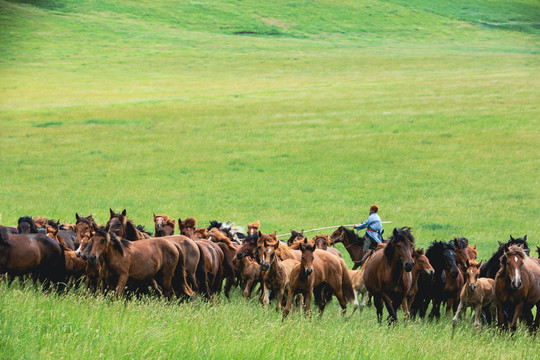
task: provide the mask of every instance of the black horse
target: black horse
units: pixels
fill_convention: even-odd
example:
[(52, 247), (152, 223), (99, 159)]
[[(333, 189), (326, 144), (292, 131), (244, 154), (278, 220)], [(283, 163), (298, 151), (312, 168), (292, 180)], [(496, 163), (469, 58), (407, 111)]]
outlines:
[(209, 232), (212, 228), (216, 228), (221, 231), (232, 241), (241, 244), (246, 239), (246, 235), (238, 230), (238, 227), (235, 227), (234, 224), (229, 221), (225, 222), (220, 222), (216, 220), (212, 220), (207, 228)]
[[(485, 277), (495, 279), (495, 277), (500, 268), (500, 259), (504, 252), (505, 243), (498, 242), (499, 246), (498, 250), (494, 253), (489, 260), (482, 264), (480, 271), (479, 277)], [(522, 238), (513, 238), (510, 234), (510, 240), (505, 244), (509, 247), (511, 245), (523, 245), (524, 250), (529, 256), (530, 250), (527, 243), (527, 234)]]
[(440, 306), (442, 302), (447, 300), (451, 296), (445, 292), (446, 276), (445, 269), (452, 277), (457, 278), (460, 273), (455, 260), (455, 250), (453, 242), (435, 241), (429, 246), (425, 254), (435, 271), (434, 275), (428, 275), (422, 272), (418, 279), (418, 291), (410, 310), (412, 318), (418, 313), (420, 318), (424, 318), (430, 302), (433, 301), (433, 306), (429, 316), (431, 320), (433, 317), (440, 318)]
[(28, 216), (23, 216), (25, 217), (20, 217), (18, 220), (18, 224), (17, 229), (19, 234), (38, 233), (42, 233), (46, 234), (46, 230), (43, 228), (38, 228), (35, 222), (32, 217)]

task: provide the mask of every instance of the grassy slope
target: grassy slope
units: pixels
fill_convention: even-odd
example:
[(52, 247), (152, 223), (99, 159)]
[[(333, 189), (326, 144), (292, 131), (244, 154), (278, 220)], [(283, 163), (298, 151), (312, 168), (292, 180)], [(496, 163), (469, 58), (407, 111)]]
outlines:
[[(232, 219), (241, 224), (260, 218), (265, 232), (363, 221), (369, 203), (379, 204), (383, 218), (396, 226), (411, 225), (421, 247), (434, 240), (463, 234), (479, 245), (480, 259), (490, 256), (496, 240), (528, 233), (532, 244), (538, 244), (539, 225), (538, 100), (538, 4), (533, 1), (474, 1), (441, 4), (419, 1), (337, 1), (273, 2), (266, 5), (255, 1), (171, 2), (42, 1), (0, 1), (0, 154), (0, 211), (4, 224), (13, 224), (22, 215), (44, 215), (70, 220), (76, 213), (93, 213), (104, 223), (109, 209), (127, 208), (129, 216), (150, 227), (152, 211), (183, 217), (194, 214), (202, 223), (212, 219)], [(534, 347), (497, 338), (516, 357), (521, 357), (521, 345), (534, 354)], [(271, 334), (298, 333), (301, 323), (279, 328), (277, 319)], [(416, 330), (425, 345), (432, 329), (420, 326)], [(247, 334), (250, 346), (273, 348), (267, 340), (260, 345)], [(390, 336), (410, 337), (410, 333), (402, 327)], [(3, 302), (17, 301), (15, 296), (2, 292)], [(391, 350), (368, 341), (382, 355)], [(225, 312), (230, 317), (237, 310), (235, 301)], [(353, 331), (368, 333), (370, 328), (357, 325)], [(440, 347), (433, 345), (425, 355), (439, 353)], [(478, 346), (489, 348), (490, 334)], [(441, 325), (441, 337), (448, 334), (447, 324)], [(140, 331), (155, 331), (156, 322)], [(69, 347), (50, 351), (69, 354)], [(350, 329), (344, 329), (331, 338), (337, 339)], [(337, 321), (336, 328), (352, 326)], [(244, 31), (255, 36), (232, 35)], [(117, 355), (122, 347), (108, 350)], [(374, 321), (370, 310), (366, 321)]]

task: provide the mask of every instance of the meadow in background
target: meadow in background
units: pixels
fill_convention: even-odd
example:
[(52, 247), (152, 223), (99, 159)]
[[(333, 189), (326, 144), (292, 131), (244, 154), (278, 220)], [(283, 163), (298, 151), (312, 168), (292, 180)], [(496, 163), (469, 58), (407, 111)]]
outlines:
[[(364, 221), (370, 204), (377, 203), (387, 231), (399, 226), (411, 226), (418, 245), (426, 248), (430, 241), (465, 236), (478, 247), (479, 259), (487, 259), (500, 241), (527, 234), (531, 248), (540, 245), (539, 77), (540, 6), (537, 1), (457, 1), (441, 4), (423, 0), (313, 1), (164, 1), (0, 1), (0, 210), (3, 225), (12, 225), (25, 214), (75, 221), (75, 211), (85, 216), (93, 212), (101, 225), (108, 220), (109, 208), (127, 211), (129, 218), (152, 229), (152, 212), (178, 217), (195, 216), (203, 226), (213, 219), (232, 220), (241, 225), (260, 219), (263, 232), (299, 230)], [(279, 313), (266, 312), (253, 300), (246, 304), (237, 296), (218, 305), (178, 306), (155, 300), (124, 303), (72, 294), (58, 297), (28, 290), (8, 289), (1, 284), (0, 350), (8, 357), (129, 357), (206, 356), (221, 357), (337, 357), (528, 357), (539, 354), (539, 345), (522, 331), (513, 337), (486, 331), (473, 340), (473, 327), (462, 325), (463, 333), (449, 346), (450, 317), (435, 323), (400, 324), (396, 327), (376, 326), (374, 310), (369, 308), (362, 317), (343, 322), (330, 307), (322, 319), (281, 321)], [(386, 346), (381, 337), (399, 346)]]

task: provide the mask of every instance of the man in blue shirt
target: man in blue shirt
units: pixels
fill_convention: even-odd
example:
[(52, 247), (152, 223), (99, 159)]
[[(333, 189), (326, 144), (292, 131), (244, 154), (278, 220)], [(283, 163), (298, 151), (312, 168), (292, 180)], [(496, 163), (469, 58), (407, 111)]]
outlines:
[(382, 223), (380, 218), (377, 213), (379, 208), (375, 205), (372, 205), (369, 212), (370, 214), (368, 218), (364, 223), (358, 224), (354, 226), (355, 229), (360, 230), (366, 227), (366, 232), (365, 237), (364, 250), (368, 251), (376, 248), (377, 244), (382, 242)]

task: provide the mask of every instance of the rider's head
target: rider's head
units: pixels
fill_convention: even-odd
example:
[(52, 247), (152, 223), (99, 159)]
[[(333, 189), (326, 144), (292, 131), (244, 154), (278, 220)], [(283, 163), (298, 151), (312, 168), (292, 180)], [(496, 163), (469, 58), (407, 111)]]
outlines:
[(378, 207), (376, 205), (372, 205), (370, 208), (370, 213), (377, 213), (378, 211)]

